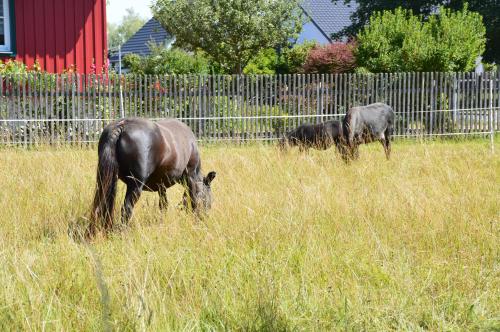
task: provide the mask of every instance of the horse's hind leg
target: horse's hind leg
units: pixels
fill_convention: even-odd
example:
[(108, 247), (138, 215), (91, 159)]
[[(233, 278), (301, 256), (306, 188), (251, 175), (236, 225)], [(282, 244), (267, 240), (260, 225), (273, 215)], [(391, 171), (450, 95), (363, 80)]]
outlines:
[(389, 128), (387, 128), (381, 140), (382, 145), (383, 145), (387, 160), (389, 160), (390, 159), (391, 149), (390, 135), (391, 129)]
[(125, 197), (124, 204), (122, 208), (122, 224), (127, 225), (129, 221), (132, 214), (132, 211), (142, 192), (144, 184), (138, 181), (132, 181), (127, 184), (127, 189)]

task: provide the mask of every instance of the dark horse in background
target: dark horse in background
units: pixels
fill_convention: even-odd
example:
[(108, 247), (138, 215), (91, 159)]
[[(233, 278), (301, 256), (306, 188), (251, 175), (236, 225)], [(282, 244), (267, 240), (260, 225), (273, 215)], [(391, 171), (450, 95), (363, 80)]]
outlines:
[(384, 148), (387, 160), (389, 159), (391, 150), (390, 139), (393, 132), (394, 120), (394, 114), (393, 110), (389, 105), (382, 103), (375, 103), (366, 106), (352, 107), (347, 113), (342, 122), (342, 129), (346, 146), (342, 155), (344, 160), (348, 162), (348, 158), (355, 159), (359, 158), (359, 145), (368, 143), (379, 140)]
[(217, 173), (211, 172), (204, 178), (201, 172), (201, 165), (200, 156), (195, 137), (190, 128), (181, 122), (174, 119), (167, 119), (155, 123), (144, 119), (132, 118), (120, 120), (109, 125), (105, 128), (99, 140), (98, 153), (97, 183), (92, 212), (89, 233), (94, 234), (98, 225), (102, 225), (106, 231), (111, 230), (113, 225), (113, 215), (117, 181), (121, 179), (127, 187), (122, 213), (122, 223), (128, 223), (134, 206), (143, 190), (158, 192), (160, 197), (160, 210), (167, 207), (166, 189), (177, 183), (186, 185), (186, 192), (183, 201), (196, 212), (202, 211), (210, 208), (212, 200), (210, 184)]
[(315, 148), (321, 150), (329, 149), (334, 143), (339, 150), (341, 148), (342, 136), (342, 125), (340, 121), (331, 120), (317, 124), (304, 124), (285, 134), (279, 143), (279, 147), (283, 149), (287, 146), (298, 146), (301, 152), (310, 148)]

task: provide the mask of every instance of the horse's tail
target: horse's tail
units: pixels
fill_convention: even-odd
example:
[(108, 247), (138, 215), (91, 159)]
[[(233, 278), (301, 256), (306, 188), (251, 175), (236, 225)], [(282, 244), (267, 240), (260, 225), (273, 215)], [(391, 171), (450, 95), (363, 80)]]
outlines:
[(95, 194), (93, 203), (91, 219), (90, 232), (95, 233), (97, 225), (103, 225), (106, 229), (110, 228), (112, 224), (117, 181), (119, 168), (116, 153), (116, 145), (124, 128), (125, 122), (126, 121), (122, 120), (106, 126), (99, 140), (98, 151), (98, 163)]

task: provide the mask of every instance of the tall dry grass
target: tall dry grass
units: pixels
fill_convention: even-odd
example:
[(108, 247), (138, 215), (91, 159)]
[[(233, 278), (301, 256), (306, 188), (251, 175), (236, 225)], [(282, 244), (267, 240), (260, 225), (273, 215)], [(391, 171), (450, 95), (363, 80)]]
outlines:
[(202, 148), (204, 171), (216, 170), (218, 174), (213, 183), (214, 206), (208, 218), (199, 223), (175, 208), (181, 197), (180, 188), (170, 189), (170, 209), (162, 215), (157, 208), (158, 197), (151, 193), (143, 194), (129, 230), (85, 244), (74, 241), (68, 234), (88, 215), (93, 193), (96, 162), (96, 151), (72, 149), (28, 151), (0, 150), (0, 330), (244, 330), (267, 331), (290, 330), (409, 330), (498, 330), (500, 326), (500, 162), (498, 156), (490, 154), (487, 143), (482, 141), (458, 142), (397, 143), (394, 147), (393, 160), (386, 162), (380, 145), (363, 146), (360, 160), (346, 167), (333, 150), (302, 155), (295, 150), (283, 155), (270, 146), (211, 146)]

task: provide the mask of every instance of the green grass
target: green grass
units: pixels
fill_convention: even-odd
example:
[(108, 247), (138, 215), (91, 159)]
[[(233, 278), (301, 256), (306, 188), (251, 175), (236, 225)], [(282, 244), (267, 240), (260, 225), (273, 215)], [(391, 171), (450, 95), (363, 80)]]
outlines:
[[(91, 150), (44, 148), (32, 151), (5, 149), (0, 151), (0, 330), (171, 330), (249, 330), (253, 331), (316, 330), (499, 331), (500, 325), (500, 158), (490, 153), (487, 140), (457, 142), (395, 143), (391, 161), (387, 162), (379, 143), (362, 147), (360, 160), (348, 166), (344, 165), (333, 149), (301, 156), (296, 150), (281, 155), (271, 146), (205, 146), (202, 150), (204, 171), (217, 170), (217, 178), (213, 181), (214, 205), (209, 216), (201, 223), (175, 208), (181, 199), (181, 188), (170, 189), (170, 209), (162, 215), (159, 211), (157, 194), (145, 193), (139, 202), (130, 228), (109, 238), (100, 237), (88, 244), (74, 242), (69, 235), (73, 226), (85, 220), (91, 203), (95, 182), (96, 152)], [(120, 184), (119, 207), (123, 198), (123, 188)]]

